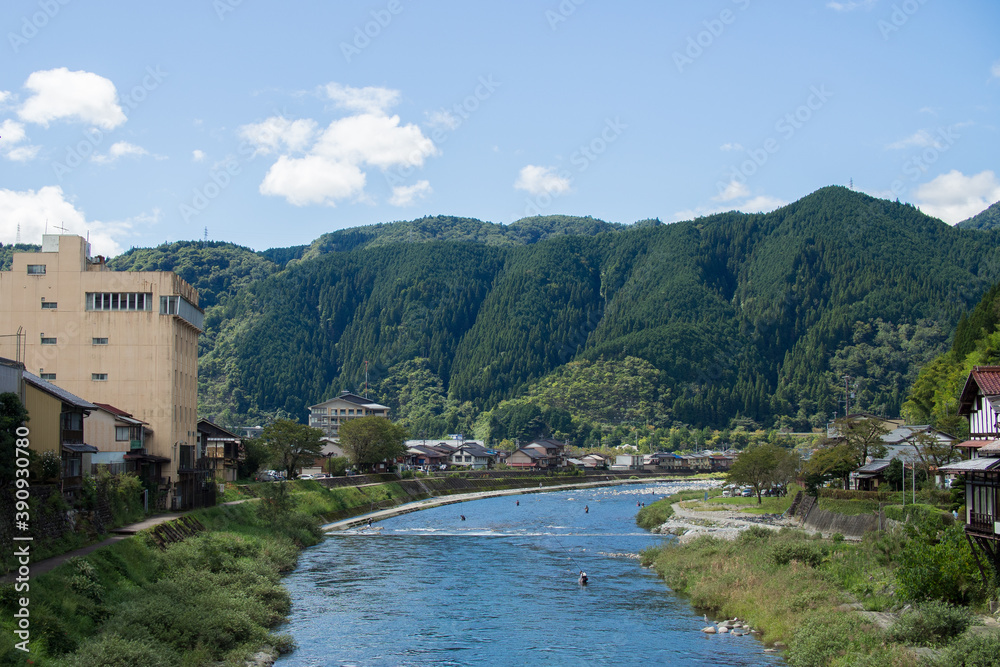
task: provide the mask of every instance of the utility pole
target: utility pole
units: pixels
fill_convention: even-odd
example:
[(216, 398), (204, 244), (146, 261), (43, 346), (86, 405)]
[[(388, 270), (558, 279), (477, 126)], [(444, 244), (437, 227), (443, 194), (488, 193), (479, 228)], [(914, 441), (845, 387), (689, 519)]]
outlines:
[(366, 359), (365, 362), (365, 397), (368, 398), (369, 388), (369, 373), (368, 369), (369, 363)]
[(845, 383), (845, 418), (850, 414), (850, 388), (849, 384), (852, 377), (848, 375), (843, 376)]

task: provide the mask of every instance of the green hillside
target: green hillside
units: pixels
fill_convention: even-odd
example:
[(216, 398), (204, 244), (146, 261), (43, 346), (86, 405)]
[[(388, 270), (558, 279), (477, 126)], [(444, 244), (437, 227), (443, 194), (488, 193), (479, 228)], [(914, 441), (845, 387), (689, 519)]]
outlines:
[[(323, 236), (306, 249), (273, 249), (251, 261), (245, 249), (226, 249), (266, 275), (259, 279), (244, 270), (213, 289), (228, 296), (209, 309), (205, 350), (200, 369), (202, 412), (230, 422), (257, 420), (282, 411), (304, 420), (306, 408), (344, 389), (364, 389), (366, 360), (371, 391), (414, 427), (470, 430), (478, 415), (508, 401), (536, 392), (570, 362), (605, 363), (633, 358), (630, 368), (642, 368), (656, 407), (628, 417), (657, 427), (675, 422), (724, 427), (737, 417), (800, 429), (824, 423), (838, 407), (845, 373), (858, 379), (853, 407), (896, 416), (920, 366), (946, 350), (956, 321), (1000, 276), (999, 252), (994, 234), (955, 229), (908, 206), (877, 199), (839, 187), (828, 187), (770, 214), (728, 213), (670, 225), (649, 221), (625, 227), (591, 219), (550, 216), (503, 226), (462, 218), (439, 217), (339, 231)], [(216, 270), (203, 266), (193, 274), (211, 286)]]
[(958, 223), (956, 226), (964, 229), (989, 230), (1000, 227), (1000, 202), (997, 202), (978, 214)]

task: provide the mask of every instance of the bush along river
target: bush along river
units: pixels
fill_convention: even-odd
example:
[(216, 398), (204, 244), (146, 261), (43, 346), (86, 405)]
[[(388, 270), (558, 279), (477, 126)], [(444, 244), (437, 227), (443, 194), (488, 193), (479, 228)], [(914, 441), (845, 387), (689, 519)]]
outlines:
[[(292, 634), (298, 649), (277, 661), (280, 667), (344, 664), (375, 665), (508, 665), (512, 664), (605, 665), (779, 665), (784, 661), (750, 636), (704, 635), (705, 619), (687, 601), (674, 595), (654, 573), (639, 566), (638, 552), (672, 538), (648, 533), (634, 525), (638, 507), (692, 486), (679, 482), (593, 488), (487, 498), (409, 513), (336, 534), (302, 553), (297, 569), (283, 581), (293, 600), (289, 623), (279, 631)], [(589, 576), (586, 586), (578, 582), (581, 570)]]

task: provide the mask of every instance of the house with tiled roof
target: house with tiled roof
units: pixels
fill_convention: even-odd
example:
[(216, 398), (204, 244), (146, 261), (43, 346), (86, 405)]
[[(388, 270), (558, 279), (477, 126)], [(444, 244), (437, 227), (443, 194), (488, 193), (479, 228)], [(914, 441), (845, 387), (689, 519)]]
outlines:
[(968, 417), (970, 429), (969, 440), (955, 444), (957, 448), (963, 452), (963, 457), (969, 459), (977, 458), (982, 447), (1000, 439), (1000, 366), (977, 366), (971, 371), (960, 396), (958, 414)]
[(360, 396), (347, 391), (343, 391), (336, 397), (309, 407), (309, 426), (323, 430), (325, 436), (334, 438), (338, 437), (340, 426), (350, 420), (368, 416), (379, 416), (389, 419), (389, 408), (366, 397)]

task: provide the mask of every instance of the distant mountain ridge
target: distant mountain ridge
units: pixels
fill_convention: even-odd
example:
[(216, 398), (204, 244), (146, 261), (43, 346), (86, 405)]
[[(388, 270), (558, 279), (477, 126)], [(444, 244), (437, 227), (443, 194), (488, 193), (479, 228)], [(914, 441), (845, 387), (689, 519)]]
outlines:
[[(750, 421), (769, 426), (803, 429), (823, 424), (841, 405), (845, 376), (852, 378), (852, 406), (896, 417), (920, 367), (949, 348), (955, 323), (1000, 277), (1000, 247), (996, 233), (951, 227), (909, 205), (876, 199), (842, 187), (826, 187), (768, 214), (725, 213), (667, 225), (651, 220), (625, 226), (585, 217), (542, 216), (503, 226), (468, 218), (440, 216), (334, 231), (308, 245), (257, 252), (234, 244), (191, 241), (128, 251), (110, 262), (120, 270), (171, 269), (197, 288), (207, 315), (199, 365), (200, 412), (230, 425), (262, 421), (280, 413), (304, 421), (306, 408), (345, 389), (368, 392), (394, 409), (414, 431), (470, 432), (486, 423), (505, 423), (516, 412), (543, 430), (557, 431), (582, 442), (600, 436), (600, 427), (568, 409), (563, 382), (588, 395), (589, 414), (620, 414), (634, 429), (682, 423), (718, 427)], [(630, 402), (619, 410), (596, 410), (602, 394)], [(525, 405), (526, 396), (558, 403), (535, 415)], [(642, 384), (631, 388), (619, 374), (641, 374)]]
[(956, 226), (964, 229), (989, 230), (1000, 227), (1000, 202), (997, 202), (992, 205), (980, 213), (956, 224)]

